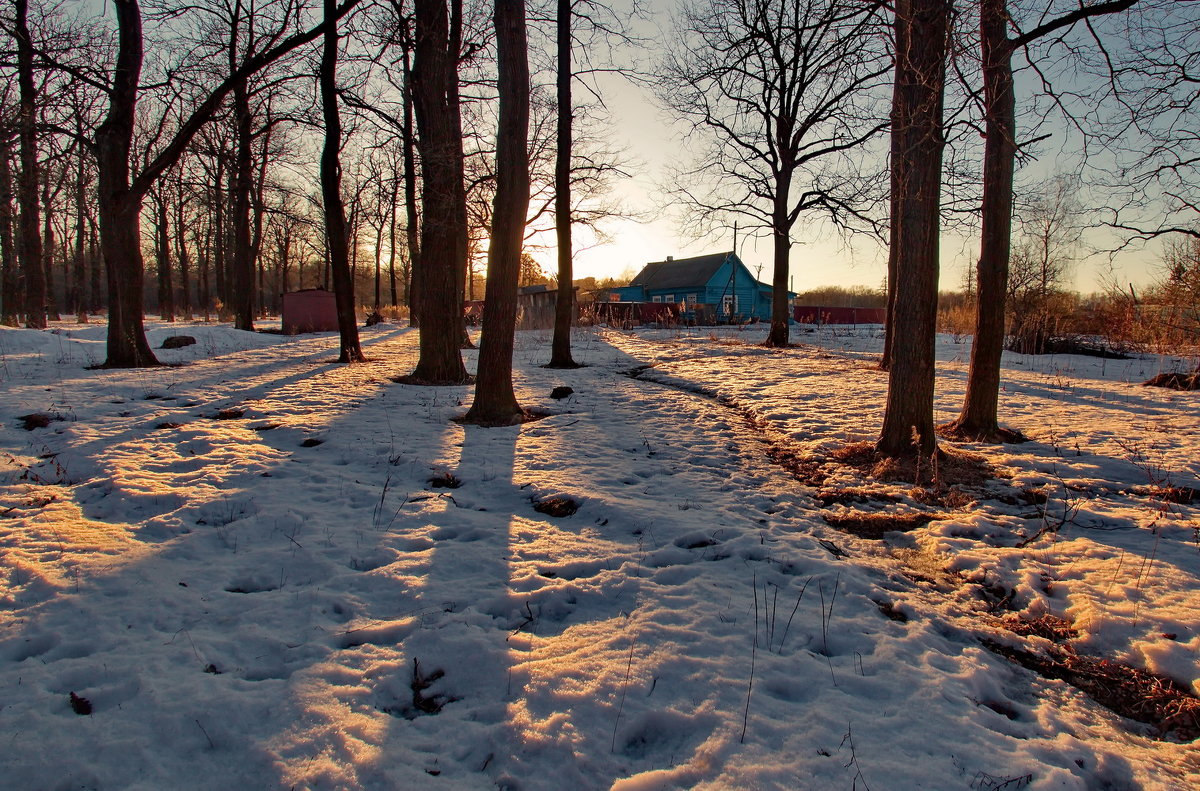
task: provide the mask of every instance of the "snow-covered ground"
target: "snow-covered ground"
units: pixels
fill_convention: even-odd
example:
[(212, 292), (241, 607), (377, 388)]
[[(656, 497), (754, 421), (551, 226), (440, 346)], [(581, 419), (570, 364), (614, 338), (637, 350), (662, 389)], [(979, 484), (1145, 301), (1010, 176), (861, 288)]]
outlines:
[[(415, 365), (417, 333), (385, 324), (362, 331), (370, 363), (337, 366), (334, 335), (283, 337), (216, 326), (150, 324), (151, 343), (186, 332), (197, 344), (157, 353), (170, 367), (131, 371), (88, 370), (103, 359), (103, 326), (60, 324), (45, 332), (0, 328), (0, 783), (11, 789), (340, 788), (1188, 789), (1200, 786), (1200, 763), (1186, 715), (1169, 735), (1114, 713), (1068, 683), (1033, 672), (1001, 655), (1097, 657), (1162, 675), (1194, 693), (1200, 688), (1200, 507), (1166, 495), (1200, 486), (1200, 395), (1139, 386), (1179, 361), (1006, 356), (1001, 419), (1034, 439), (1018, 446), (958, 445), (984, 456), (1000, 476), (978, 485), (881, 483), (834, 459), (837, 451), (877, 436), (887, 380), (873, 364), (881, 344), (878, 329), (797, 332), (798, 349), (765, 350), (761, 330), (578, 331), (579, 370), (547, 371), (548, 334), (521, 333), (515, 363), (519, 399), (552, 415), (514, 429), (460, 426), (471, 388), (415, 388), (390, 381)], [(961, 403), (970, 348), (944, 338), (939, 348), (938, 421), (951, 420)], [(932, 522), (872, 539), (842, 528), (876, 513)], [(559, 497), (579, 503), (571, 516), (538, 512)], [(38, 413), (59, 419), (26, 431), (21, 416)], [(565, 401), (548, 397), (561, 384), (575, 390)]]

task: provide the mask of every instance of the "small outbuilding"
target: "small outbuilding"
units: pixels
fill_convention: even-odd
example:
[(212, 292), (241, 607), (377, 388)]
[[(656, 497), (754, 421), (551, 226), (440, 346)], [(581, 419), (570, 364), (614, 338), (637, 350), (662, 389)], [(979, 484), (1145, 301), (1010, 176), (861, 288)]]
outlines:
[(282, 332), (289, 335), (302, 333), (338, 331), (337, 311), (334, 293), (317, 287), (282, 294)]

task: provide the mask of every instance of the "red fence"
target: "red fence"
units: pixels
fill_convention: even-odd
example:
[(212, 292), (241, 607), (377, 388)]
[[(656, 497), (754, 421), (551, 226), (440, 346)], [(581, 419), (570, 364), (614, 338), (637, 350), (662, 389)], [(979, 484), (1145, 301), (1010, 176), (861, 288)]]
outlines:
[(798, 323), (809, 324), (835, 324), (839, 325), (858, 324), (883, 324), (886, 320), (886, 308), (843, 307), (793, 306), (793, 317)]

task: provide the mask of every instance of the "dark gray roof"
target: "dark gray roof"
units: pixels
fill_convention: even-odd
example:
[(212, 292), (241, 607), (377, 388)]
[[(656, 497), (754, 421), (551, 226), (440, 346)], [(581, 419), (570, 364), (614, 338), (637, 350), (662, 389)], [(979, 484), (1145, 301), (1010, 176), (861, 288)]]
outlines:
[(650, 290), (663, 289), (676, 289), (703, 288), (732, 254), (730, 251), (689, 258), (650, 263), (631, 281), (631, 285), (643, 287)]

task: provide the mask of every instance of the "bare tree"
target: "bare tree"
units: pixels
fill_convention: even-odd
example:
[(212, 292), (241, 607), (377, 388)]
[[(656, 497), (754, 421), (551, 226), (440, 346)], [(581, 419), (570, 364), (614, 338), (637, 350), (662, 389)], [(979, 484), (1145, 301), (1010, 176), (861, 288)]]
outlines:
[[(576, 107), (573, 87), (576, 80), (594, 69), (585, 67), (598, 60), (593, 53), (605, 46), (635, 43), (622, 13), (637, 17), (642, 11), (635, 2), (632, 8), (617, 11), (611, 6), (591, 0), (555, 0), (555, 123), (553, 192), (557, 266), (557, 291), (549, 368), (579, 368), (572, 356), (570, 336), (574, 312), (575, 292), (573, 285), (574, 225), (581, 219), (575, 205), (575, 184), (588, 169), (601, 174), (617, 168), (610, 157), (584, 156), (581, 162), (574, 161), (582, 152), (576, 142), (576, 118), (581, 109)], [(579, 68), (573, 64), (573, 51), (579, 48), (584, 62)], [(608, 67), (601, 65), (597, 70), (608, 72), (628, 71), (614, 64)], [(595, 96), (599, 96), (599, 87), (589, 83), (585, 88)], [(580, 22), (581, 33), (576, 32), (576, 19)]]
[(571, 173), (573, 104), (572, 93), (573, 71), (571, 67), (573, 0), (557, 0), (556, 25), (557, 145), (555, 171), (555, 224), (557, 244), (558, 282), (549, 368), (573, 368), (578, 367), (571, 354), (570, 331), (574, 303), (571, 201)]
[(456, 55), (450, 48), (450, 13), (445, 0), (415, 0), (415, 54), (412, 83), (422, 170), (422, 207), (420, 271), (420, 358), (407, 382), (427, 384), (462, 384), (468, 378), (460, 353), (462, 310), (458, 284), (461, 267), (458, 262), (460, 234), (465, 233), (457, 207), (462, 182), (460, 137), (455, 136), (457, 125), (450, 97), (456, 77)]
[(512, 363), (517, 303), (517, 289), (529, 196), (528, 141), (530, 86), (524, 0), (495, 0), (495, 24), (497, 39), (500, 119), (497, 131), (497, 175), (483, 321), (483, 331), (474, 401), (464, 420), (479, 425), (512, 425), (528, 418), (516, 400), (512, 383)]
[[(19, 321), (19, 290), (18, 263), (13, 232), (13, 221), (14, 217), (12, 159), (14, 135), (7, 118), (0, 120), (0, 323), (15, 326)], [(6, 117), (8, 108), (4, 107)]]
[(1118, 178), (1107, 187), (1117, 197), (1105, 224), (1117, 230), (1128, 243), (1171, 236), (1200, 237), (1200, 135), (1195, 120), (1200, 101), (1200, 4), (1170, 0), (1142, 0), (1139, 13), (1128, 14), (1127, 48), (1101, 61), (1104, 76), (1115, 65), (1114, 83), (1122, 94), (1120, 137), (1114, 143), (1119, 153)]
[[(1015, 237), (1003, 303), (1006, 307), (1010, 337), (1009, 348), (1022, 353), (1038, 354), (1047, 352), (1064, 311), (1060, 306), (1082, 234), (1081, 209), (1077, 198), (1079, 178), (1059, 175), (1031, 188), (1019, 209), (1019, 234)], [(1007, 438), (1007, 432), (1000, 432), (999, 440)]]
[(319, 73), (320, 89), (325, 126), (325, 137), (321, 160), (321, 181), (326, 233), (333, 279), (340, 339), (339, 363), (362, 362), (365, 358), (361, 350), (355, 314), (354, 286), (350, 270), (345, 213), (341, 195), (339, 153), (341, 141), (341, 125), (338, 107), (337, 86), (338, 33), (336, 0), (324, 0), (325, 19), (324, 46)]
[(688, 123), (705, 148), (697, 163), (677, 177), (676, 191), (709, 226), (741, 221), (741, 227), (766, 229), (774, 244), (772, 320), (768, 346), (788, 345), (788, 277), (793, 230), (801, 216), (815, 212), (841, 227), (875, 227), (874, 208), (883, 197), (877, 175), (863, 172), (864, 147), (887, 127), (880, 95), (890, 68), (881, 2), (858, 3), (842, 0), (694, 0), (683, 7), (673, 39), (676, 43), (661, 65), (660, 101)]
[(934, 376), (939, 244), (939, 211), (943, 138), (943, 104), (947, 42), (951, 12), (951, 0), (897, 0), (895, 14), (897, 51), (891, 132), (892, 136), (893, 238), (895, 261), (895, 336), (905, 340), (892, 346), (887, 403), (877, 452), (886, 457), (932, 454), (936, 449), (933, 415)]
[[(299, 47), (316, 40), (328, 22), (280, 40), (274, 46), (250, 56), (217, 85), (208, 90), (156, 156), (136, 174), (130, 173), (130, 158), (143, 58), (142, 16), (137, 0), (112, 0), (118, 23), (117, 54), (110, 83), (106, 87), (109, 99), (108, 114), (94, 134), (99, 176), (99, 224), (109, 292), (108, 356), (104, 367), (117, 368), (152, 366), (159, 364), (146, 340), (142, 310), (143, 264), (140, 247), (139, 218), (142, 202), (150, 187), (180, 158), (197, 131), (209, 121), (221, 103), (241, 81)], [(339, 18), (358, 4), (359, 0), (347, 0), (338, 9), (334, 19)]]
[(948, 432), (973, 439), (994, 441), (1014, 437), (1011, 431), (1000, 431), (997, 414), (1001, 358), (1005, 333), (1004, 306), (1010, 262), (1010, 244), (1013, 209), (1013, 183), (1017, 151), (1016, 106), (1012, 60), (1014, 53), (1038, 40), (1095, 17), (1125, 11), (1138, 0), (1116, 0), (1083, 5), (1070, 13), (1048, 19), (1044, 13), (1039, 17), (1040, 23), (1030, 30), (1011, 37), (1008, 32), (1015, 24), (1005, 0), (980, 0), (980, 35), (984, 88), (985, 151), (984, 156), (981, 251), (978, 266), (978, 306), (966, 396), (960, 417), (946, 428)]
[(38, 193), (40, 178), (37, 131), (37, 114), (38, 96), (34, 74), (34, 48), (28, 23), (28, 0), (13, 0), (14, 14), (14, 36), (17, 46), (17, 72), (19, 96), (18, 113), (19, 168), (16, 195), (19, 209), (17, 238), (23, 285), (23, 297), (26, 326), (32, 328), (45, 328), (47, 324), (47, 306), (49, 299), (43, 255), (40, 221), (40, 205)]

